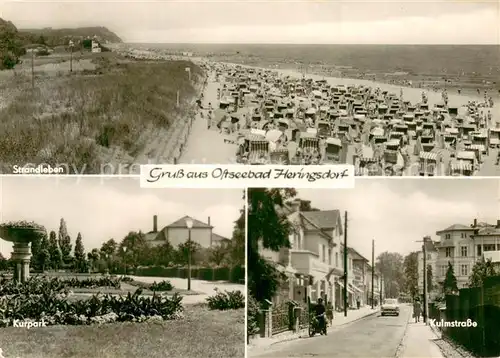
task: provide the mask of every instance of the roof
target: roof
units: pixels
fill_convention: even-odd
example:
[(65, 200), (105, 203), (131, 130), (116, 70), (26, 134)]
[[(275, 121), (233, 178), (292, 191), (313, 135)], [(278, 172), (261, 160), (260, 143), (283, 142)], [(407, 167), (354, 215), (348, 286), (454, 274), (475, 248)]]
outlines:
[(357, 251), (354, 249), (350, 247), (348, 247), (348, 252), (352, 254), (353, 256), (353, 260), (362, 260), (366, 262), (368, 262), (370, 261), (363, 256)]
[(479, 229), (478, 233), (473, 236), (486, 236), (493, 235), (495, 236), (500, 235), (500, 228), (492, 226), (488, 226), (490, 227), (484, 227), (480, 229)]
[(326, 211), (311, 211), (301, 212), (301, 215), (304, 217), (318, 228), (321, 229), (333, 229), (337, 227), (340, 219), (340, 210), (328, 210)]
[(472, 231), (475, 229), (471, 227), (461, 224), (453, 224), (447, 228), (436, 232), (436, 235), (439, 235), (446, 232), (461, 231)]
[(231, 239), (224, 237), (215, 233), (212, 233), (212, 241), (219, 242), (227, 241), (231, 241)]
[(213, 228), (213, 226), (209, 225), (187, 215), (170, 224), (165, 227), (166, 228), (187, 228), (186, 221), (187, 217), (188, 218), (192, 219), (193, 223), (193, 229), (202, 228)]

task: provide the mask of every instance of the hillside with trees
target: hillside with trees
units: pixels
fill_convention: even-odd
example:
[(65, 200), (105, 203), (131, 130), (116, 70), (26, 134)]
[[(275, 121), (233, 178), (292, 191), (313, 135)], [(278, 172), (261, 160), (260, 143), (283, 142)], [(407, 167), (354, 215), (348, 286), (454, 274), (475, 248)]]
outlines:
[(37, 29), (20, 29), (19, 32), (20, 36), (26, 44), (39, 44), (51, 47), (62, 46), (66, 46), (70, 40), (77, 41), (82, 41), (85, 39), (95, 37), (102, 43), (119, 43), (123, 42), (117, 35), (105, 27), (83, 27), (81, 28), (71, 28), (55, 29), (51, 28)]
[(104, 27), (89, 27), (69, 29), (54, 29), (50, 28), (38, 29), (26, 29), (20, 30), (11, 22), (0, 18), (0, 70), (7, 69), (12, 69), (19, 62), (19, 58), (26, 53), (26, 48), (36, 46), (44, 46), (53, 48), (59, 46), (68, 46), (70, 39), (75, 43), (76, 48), (90, 48), (90, 39), (95, 37), (100, 44), (111, 43), (120, 43), (123, 41), (114, 33)]

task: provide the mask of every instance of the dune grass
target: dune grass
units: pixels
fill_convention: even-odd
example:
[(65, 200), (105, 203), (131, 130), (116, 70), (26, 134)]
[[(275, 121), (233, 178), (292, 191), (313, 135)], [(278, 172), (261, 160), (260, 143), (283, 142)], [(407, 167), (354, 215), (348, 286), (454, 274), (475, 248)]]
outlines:
[[(2, 135), (0, 142), (0, 160), (3, 164), (4, 171), (15, 164), (20, 165), (27, 163), (46, 163), (54, 166), (60, 163), (68, 163), (78, 168), (86, 167), (86, 173), (90, 174), (97, 173), (102, 163), (102, 152), (109, 148), (120, 148), (133, 157), (140, 152), (145, 143), (139, 139), (144, 130), (169, 129), (179, 117), (186, 116), (189, 110), (188, 105), (197, 92), (195, 83), (201, 74), (201, 69), (186, 61), (142, 62), (121, 61), (109, 56), (99, 58), (96, 70), (86, 70), (70, 75), (69, 72), (53, 74), (36, 73), (36, 86), (34, 90), (25, 89), (4, 108), (0, 109), (0, 131)], [(187, 66), (191, 67), (193, 81), (190, 82), (185, 70)], [(181, 93), (181, 106), (176, 107), (177, 91)], [(26, 79), (30, 75), (22, 74), (16, 77)]]
[(243, 358), (245, 349), (244, 332), (244, 310), (224, 311), (211, 311), (204, 305), (187, 305), (185, 309), (185, 318), (181, 320), (166, 321), (161, 323), (116, 323), (97, 326), (57, 326), (30, 329), (10, 327), (1, 329), (0, 340), (0, 346), (3, 350), (5, 357), (42, 358), (48, 357), (55, 358), (82, 358), (97, 357), (108, 358), (125, 357), (132, 358), (139, 357), (162, 358), (167, 357), (190, 358), (215, 358), (226, 357)]

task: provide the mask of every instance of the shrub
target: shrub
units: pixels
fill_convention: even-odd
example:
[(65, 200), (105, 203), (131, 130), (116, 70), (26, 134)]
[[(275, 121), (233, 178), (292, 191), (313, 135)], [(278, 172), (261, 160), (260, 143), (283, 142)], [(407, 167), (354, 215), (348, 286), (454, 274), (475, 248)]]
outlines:
[(155, 291), (170, 291), (174, 288), (170, 281), (162, 281), (158, 283), (154, 282), (149, 288), (150, 290)]
[(218, 267), (215, 269), (214, 276), (214, 280), (217, 281), (229, 281), (230, 279), (230, 268), (228, 267)]
[[(117, 321), (122, 322), (128, 321), (139, 322), (151, 320), (166, 320), (179, 318), (183, 309), (181, 302), (183, 297), (176, 293), (170, 298), (163, 296), (155, 295), (151, 297), (141, 297), (142, 290), (138, 288), (133, 295), (129, 292), (127, 296), (117, 297), (110, 295), (94, 295), (88, 300), (71, 301), (69, 293), (59, 293), (46, 286), (42, 292), (34, 290), (39, 294), (28, 293), (18, 294), (0, 297), (0, 326), (10, 326), (15, 319), (44, 321), (49, 325), (77, 325), (97, 323), (105, 323)], [(37, 288), (38, 281), (19, 285), (21, 286)]]
[(250, 295), (247, 302), (247, 336), (249, 337), (258, 333), (259, 331), (260, 307), (259, 303), (254, 297)]
[(211, 310), (227, 310), (245, 308), (245, 297), (242, 292), (238, 290), (232, 291), (227, 291), (223, 292), (216, 290), (216, 294), (207, 298), (208, 305)]
[(231, 270), (230, 278), (230, 282), (236, 283), (240, 283), (245, 281), (245, 268), (242, 266), (234, 266)]

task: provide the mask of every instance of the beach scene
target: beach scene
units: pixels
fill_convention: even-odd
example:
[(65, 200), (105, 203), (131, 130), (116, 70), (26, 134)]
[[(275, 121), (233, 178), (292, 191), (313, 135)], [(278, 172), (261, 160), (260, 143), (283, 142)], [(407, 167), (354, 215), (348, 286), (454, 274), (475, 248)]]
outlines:
[[(166, 14), (148, 15), (156, 26), (168, 17), (171, 26), (160, 31), (141, 23), (142, 31), (125, 28), (116, 17), (97, 16), (107, 27), (64, 27), (68, 21), (63, 21), (60, 29), (42, 27), (29, 29), (26, 20), (12, 21), (6, 17), (0, 30), (4, 35), (4, 70), (0, 72), (0, 126), (5, 134), (0, 141), (0, 157), (3, 173), (12, 172), (14, 166), (29, 165), (63, 166), (65, 172), (76, 174), (139, 174), (140, 164), (275, 164), (306, 165), (353, 164), (358, 176), (493, 176), (499, 174), (500, 142), (500, 75), (499, 46), (491, 32), (499, 26), (491, 20), (497, 4), (430, 5), (425, 12), (414, 4), (403, 2), (402, 10), (374, 4), (385, 26), (377, 25), (356, 4), (348, 8), (341, 6), (345, 16), (327, 24), (325, 14), (336, 10), (335, 3), (312, 7), (299, 3), (291, 5), (289, 19), (279, 26), (267, 13), (258, 20), (249, 20), (239, 25), (219, 14), (221, 10), (257, 14), (265, 5), (237, 4), (219, 5), (200, 2), (198, 9), (190, 5), (169, 4), (164, 7), (181, 14), (194, 25), (194, 18), (201, 22), (193, 28)], [(449, 29), (431, 38), (407, 37), (414, 45), (405, 44), (395, 35), (403, 30), (401, 23), (389, 17), (410, 20), (416, 29), (441, 28), (439, 24), (455, 24), (457, 33), (451, 37)], [(367, 37), (364, 44), (356, 44), (363, 32), (359, 28), (363, 22), (380, 32)], [(285, 10), (283, 2), (269, 2), (268, 8)], [(138, 5), (123, 8), (123, 16), (131, 16)], [(14, 8), (20, 9), (23, 4), (14, 4), (5, 14), (15, 18)], [(312, 19), (303, 20), (299, 12), (308, 10)], [(204, 12), (214, 14), (213, 19), (201, 19)], [(210, 23), (223, 22), (223, 27), (210, 27)], [(102, 12), (112, 11), (112, 5), (105, 5)], [(484, 29), (476, 27), (481, 16)], [(341, 28), (351, 30), (338, 36)], [(82, 4), (82, 13), (91, 11)], [(326, 35), (331, 30), (338, 35)]]

